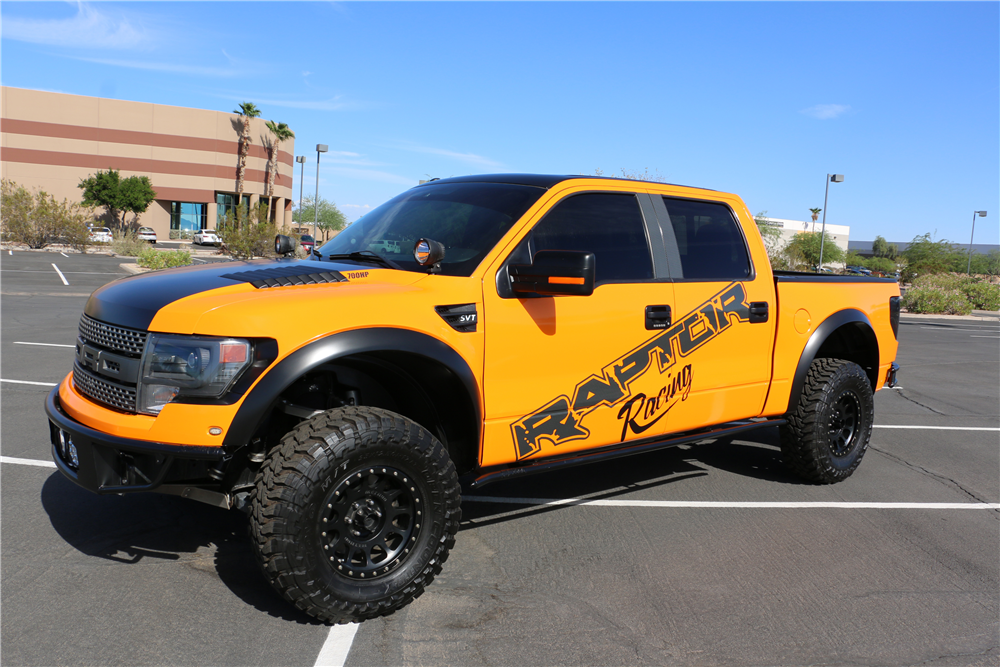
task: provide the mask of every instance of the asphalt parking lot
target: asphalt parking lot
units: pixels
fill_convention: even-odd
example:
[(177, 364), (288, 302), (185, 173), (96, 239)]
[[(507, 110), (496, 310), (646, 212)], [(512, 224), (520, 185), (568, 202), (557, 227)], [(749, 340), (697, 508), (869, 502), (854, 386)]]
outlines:
[(122, 275), (119, 258), (4, 251), (0, 259), (0, 539), (2, 543), (0, 658), (4, 665), (712, 665), (997, 665), (1000, 659), (1000, 322), (906, 317), (900, 325), (900, 389), (878, 391), (872, 445), (857, 473), (841, 485), (804, 485), (782, 468), (775, 429), (492, 485), (465, 497), (459, 540), (443, 572), (418, 600), (394, 616), (332, 630), (299, 613), (272, 592), (257, 570), (242, 515), (173, 496), (94, 497), (63, 478), (49, 463), (49, 437), (42, 401), (71, 368), (78, 317), (91, 290)]

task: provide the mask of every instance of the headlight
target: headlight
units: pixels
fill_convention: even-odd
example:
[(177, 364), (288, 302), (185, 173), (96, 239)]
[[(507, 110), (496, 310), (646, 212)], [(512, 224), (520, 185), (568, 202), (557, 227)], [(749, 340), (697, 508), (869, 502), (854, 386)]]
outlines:
[(157, 415), (165, 405), (179, 396), (191, 397), (218, 398), (224, 395), (251, 363), (251, 343), (243, 339), (150, 334), (142, 358), (142, 374), (139, 387), (138, 412)]

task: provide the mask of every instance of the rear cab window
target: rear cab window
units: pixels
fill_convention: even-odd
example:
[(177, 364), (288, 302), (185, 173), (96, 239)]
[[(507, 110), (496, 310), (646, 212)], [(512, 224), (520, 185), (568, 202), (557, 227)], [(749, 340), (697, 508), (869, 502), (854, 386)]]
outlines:
[[(669, 225), (662, 225), (669, 256), (671, 271), (675, 279), (692, 280), (711, 282), (718, 281), (746, 280), (751, 277), (751, 265), (744, 236), (730, 208), (723, 203), (667, 197), (661, 198), (669, 216)], [(669, 238), (672, 234), (673, 243)]]

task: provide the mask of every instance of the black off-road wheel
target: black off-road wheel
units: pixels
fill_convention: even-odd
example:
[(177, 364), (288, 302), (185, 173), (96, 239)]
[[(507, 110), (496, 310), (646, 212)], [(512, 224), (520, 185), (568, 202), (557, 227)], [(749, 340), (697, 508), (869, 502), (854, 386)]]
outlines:
[(856, 363), (838, 359), (822, 358), (812, 362), (797, 407), (786, 416), (788, 423), (781, 427), (781, 450), (786, 465), (799, 476), (809, 481), (822, 484), (831, 484), (845, 480), (857, 469), (868, 447), (874, 418), (873, 392), (867, 375)]
[(454, 543), (461, 515), (461, 495), (456, 469), (442, 444), (424, 428), (397, 414), (377, 408), (347, 407), (328, 411), (305, 421), (284, 436), (259, 471), (252, 500), (250, 526), (259, 562), (270, 584), (291, 603), (312, 616), (331, 624), (359, 621), (392, 613), (418, 597), (441, 569)]

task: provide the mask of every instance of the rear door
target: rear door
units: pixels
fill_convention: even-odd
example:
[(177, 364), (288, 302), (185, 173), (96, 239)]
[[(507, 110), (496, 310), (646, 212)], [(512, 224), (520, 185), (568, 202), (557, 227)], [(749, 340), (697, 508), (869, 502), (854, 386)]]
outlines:
[[(673, 285), (674, 311), (673, 324), (655, 344), (662, 359), (662, 370), (681, 380), (668, 401), (654, 407), (653, 412), (669, 409), (670, 413), (663, 421), (664, 432), (676, 432), (760, 415), (769, 387), (776, 316), (775, 293), (769, 270), (757, 277), (748, 244), (731, 203), (724, 199), (710, 200), (652, 195), (664, 242)], [(650, 410), (649, 403), (633, 398), (628, 418), (641, 428)]]

